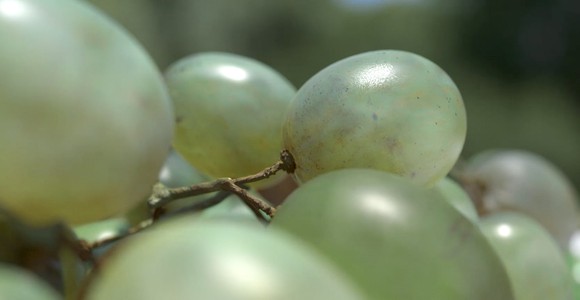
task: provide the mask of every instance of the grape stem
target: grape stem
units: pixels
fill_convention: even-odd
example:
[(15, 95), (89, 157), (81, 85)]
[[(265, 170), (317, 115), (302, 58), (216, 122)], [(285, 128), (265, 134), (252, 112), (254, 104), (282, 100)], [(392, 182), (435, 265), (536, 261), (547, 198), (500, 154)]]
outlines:
[(283, 150), (280, 155), (280, 160), (273, 165), (255, 174), (237, 178), (220, 178), (213, 181), (182, 187), (169, 189), (161, 186), (156, 187), (148, 201), (148, 204), (154, 215), (158, 215), (157, 211), (167, 204), (178, 199), (219, 191), (226, 191), (235, 194), (244, 201), (244, 202), (260, 219), (264, 219), (261, 210), (271, 218), (275, 215), (276, 208), (259, 198), (252, 195), (245, 190), (242, 186), (246, 184), (262, 180), (271, 177), (282, 169), (288, 173), (293, 173), (296, 166), (293, 157), (287, 150)]
[(147, 219), (134, 226), (130, 228), (125, 233), (116, 235), (87, 244), (89, 249), (93, 249), (101, 247), (112, 243), (122, 239), (130, 235), (134, 234), (143, 230), (151, 226), (153, 223), (152, 219)]

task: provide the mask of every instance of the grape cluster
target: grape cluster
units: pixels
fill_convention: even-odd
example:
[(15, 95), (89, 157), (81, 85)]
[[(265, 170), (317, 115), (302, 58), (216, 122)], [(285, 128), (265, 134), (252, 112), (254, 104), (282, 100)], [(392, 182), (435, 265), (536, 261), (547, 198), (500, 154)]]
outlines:
[[(162, 74), (139, 44), (117, 24), (84, 2), (61, 0), (0, 0), (0, 277), (0, 299), (59, 299), (59, 291), (68, 299), (447, 299), (516, 300), (578, 299), (576, 278), (580, 264), (577, 194), (568, 180), (556, 167), (538, 155), (519, 150), (492, 150), (458, 164), (467, 133), (467, 118), (461, 93), (450, 77), (433, 62), (416, 54), (395, 50), (372, 51), (345, 58), (319, 71), (298, 89), (274, 69), (251, 58), (223, 52), (196, 53), (174, 63)], [(293, 191), (280, 206), (271, 205), (264, 190), (277, 188), (294, 181)], [(57, 265), (59, 279), (50, 286), (38, 277), (42, 264)], [(44, 249), (32, 255), (28, 249)]]

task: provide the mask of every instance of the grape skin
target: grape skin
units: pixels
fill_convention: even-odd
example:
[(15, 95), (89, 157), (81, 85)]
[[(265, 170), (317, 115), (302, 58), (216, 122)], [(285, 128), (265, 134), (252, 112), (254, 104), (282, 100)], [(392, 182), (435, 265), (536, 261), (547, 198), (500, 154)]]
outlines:
[(333, 64), (316, 74), (300, 88), (290, 108), (284, 127), (284, 146), (293, 155), (297, 165), (296, 176), (299, 181), (305, 182), (322, 173), (341, 168), (373, 168), (387, 171), (406, 177), (419, 184), (429, 186), (445, 176), (455, 163), (463, 147), (466, 133), (466, 121), (465, 110), (459, 90), (445, 72), (432, 62), (420, 56), (403, 51), (385, 50), (364, 53), (349, 57)]
[(169, 149), (173, 128), (173, 110), (160, 73), (144, 49), (118, 25), (82, 1), (52, 0), (41, 1), (25, 0), (0, 0), (0, 113), (0, 204), (31, 223), (48, 223), (62, 220), (71, 224), (90, 222), (125, 212), (148, 196)]
[(86, 300), (97, 300), (123, 299), (128, 300), (154, 300), (170, 298), (174, 300), (187, 299), (271, 300), (315, 299), (358, 300), (364, 299), (353, 284), (329, 262), (323, 257), (297, 240), (280, 232), (265, 232), (264, 229), (233, 222), (203, 221), (190, 218), (180, 218), (167, 221), (150, 231), (144, 232), (121, 245), (105, 262), (99, 276), (91, 285)]
[(321, 175), (302, 185), (290, 195), (278, 210), (269, 228), (289, 232), (309, 243), (344, 270), (373, 299), (455, 299), (486, 300), (513, 299), (506, 271), (496, 254), (480, 231), (477, 225), (448, 203), (438, 191), (424, 189), (403, 178), (382, 171), (366, 169), (342, 169)]
[(560, 300), (572, 299), (572, 291), (573, 281), (563, 253), (549, 233), (538, 223), (532, 219), (520, 213), (514, 212), (499, 212), (487, 216), (481, 219), (480, 227), (494, 248), (505, 265), (513, 287), (515, 300), (543, 300), (547, 299)]
[(57, 300), (62, 298), (51, 287), (35, 275), (23, 269), (13, 266), (0, 263), (0, 298), (8, 300)]
[(502, 211), (517, 211), (533, 218), (545, 227), (558, 242), (562, 249), (567, 249), (570, 238), (578, 226), (578, 212), (577, 195), (571, 183), (560, 170), (547, 160), (538, 155), (523, 150), (503, 150), (497, 149), (483, 152), (471, 158), (463, 173), (466, 178), (479, 181), (484, 184), (485, 188), (481, 199), (485, 210), (490, 213)]
[(189, 163), (203, 173), (213, 177), (239, 177), (255, 173), (271, 165), (278, 159), (282, 144), (281, 130), (283, 117), (296, 91), (290, 82), (273, 69), (253, 59), (229, 53), (210, 52), (195, 54), (184, 58), (171, 65), (166, 72), (166, 81), (177, 112), (174, 147)]

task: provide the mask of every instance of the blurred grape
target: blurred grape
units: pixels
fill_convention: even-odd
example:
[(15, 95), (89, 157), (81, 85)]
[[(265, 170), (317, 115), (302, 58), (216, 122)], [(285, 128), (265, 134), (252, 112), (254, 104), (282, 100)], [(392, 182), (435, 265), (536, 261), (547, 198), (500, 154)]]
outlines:
[(567, 248), (570, 238), (578, 226), (579, 207), (576, 191), (564, 174), (555, 166), (540, 156), (526, 151), (514, 150), (489, 150), (472, 157), (465, 168), (463, 175), (467, 179), (482, 186), (481, 195), (477, 195), (486, 213), (492, 214), (499, 211), (518, 211), (534, 219), (547, 229), (563, 250)]
[(572, 300), (572, 277), (565, 260), (564, 254), (550, 234), (537, 222), (523, 214), (511, 212), (500, 212), (483, 217), (480, 224), (483, 232), (489, 240), (505, 265), (514, 291), (515, 300)]
[(0, 299), (13, 300), (55, 300), (62, 299), (60, 295), (47, 284), (33, 274), (21, 268), (0, 263)]
[(479, 299), (486, 300), (513, 299), (507, 274), (497, 255), (479, 229), (477, 225), (448, 203), (440, 193), (420, 187), (401, 177), (381, 171), (364, 169), (344, 169), (323, 174), (307, 182), (294, 191), (279, 209), (269, 228), (284, 230), (306, 241), (344, 270), (373, 299)]
[(161, 14), (156, 1), (146, 0), (125, 0), (121, 1), (113, 0), (86, 0), (120, 23), (123, 26), (139, 41), (152, 57), (161, 69), (171, 62), (165, 37), (162, 33), (161, 24)]
[(170, 293), (170, 299), (228, 299), (232, 300), (309, 299), (348, 299), (357, 300), (364, 299), (353, 284), (339, 271), (323, 257), (297, 240), (280, 232), (257, 230), (256, 228), (232, 223), (197, 221), (190, 218), (182, 218), (166, 222), (125, 242), (119, 249), (104, 262), (99, 277), (90, 285), (87, 299), (94, 300), (125, 299), (129, 300), (166, 299)]

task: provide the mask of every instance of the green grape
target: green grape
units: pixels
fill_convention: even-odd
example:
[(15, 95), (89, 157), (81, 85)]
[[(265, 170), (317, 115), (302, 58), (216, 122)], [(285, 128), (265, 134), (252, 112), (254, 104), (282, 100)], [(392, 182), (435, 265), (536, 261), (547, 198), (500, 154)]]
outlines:
[(54, 300), (63, 299), (50, 286), (32, 273), (20, 268), (6, 264), (0, 263), (0, 299), (5, 300)]
[(575, 300), (579, 300), (580, 298), (580, 259), (569, 254), (568, 254), (566, 258), (567, 258), (568, 266), (573, 278), (573, 299)]
[(299, 90), (290, 108), (283, 130), (284, 146), (293, 156), (297, 165), (296, 176), (302, 183), (322, 173), (343, 168), (374, 168), (401, 175), (423, 185), (431, 185), (446, 175), (455, 163), (462, 149), (466, 134), (466, 121), (465, 110), (461, 96), (456, 86), (446, 73), (431, 61), (411, 53), (391, 50), (362, 53), (339, 61), (322, 70), (305, 83)]
[(563, 249), (567, 248), (569, 239), (577, 227), (578, 209), (577, 196), (572, 185), (564, 175), (552, 164), (538, 155), (524, 151), (514, 150), (489, 150), (473, 157), (468, 164), (464, 176), (482, 183), (484, 187), (481, 200), (485, 210), (491, 213), (504, 210), (521, 212), (533, 218), (546, 228), (557, 241)]
[(190, 217), (176, 220), (172, 220), (130, 239), (103, 263), (100, 275), (89, 288), (87, 300), (121, 299), (130, 300), (167, 299), (168, 295), (174, 300), (184, 299), (275, 300), (294, 299), (364, 299), (352, 284), (332, 265), (314, 251), (291, 237), (279, 232), (268, 232), (251, 227), (227, 222), (196, 221)]
[(483, 232), (487, 237), (505, 265), (512, 284), (516, 300), (550, 300), (571, 299), (572, 295), (572, 278), (567, 266), (563, 253), (549, 233), (539, 224), (532, 219), (522, 214), (514, 212), (499, 212), (482, 218), (480, 225)]
[(451, 179), (446, 177), (436, 183), (433, 189), (442, 194), (442, 195), (448, 202), (465, 216), (469, 219), (474, 222), (478, 222), (479, 217), (476, 209), (473, 202), (469, 196), (460, 185)]
[(38, 224), (63, 220), (71, 224), (91, 222), (125, 212), (148, 196), (170, 146), (173, 129), (173, 116), (172, 107), (160, 73), (142, 47), (119, 26), (84, 2), (63, 0), (0, 0), (0, 150), (0, 204), (29, 222)]
[(255, 173), (271, 165), (278, 160), (282, 144), (281, 130), (283, 117), (291, 100), (295, 94), (295, 88), (283, 77), (273, 69), (253, 59), (226, 53), (203, 53), (190, 56), (176, 62), (167, 70), (166, 81), (177, 112), (174, 147), (183, 157), (203, 173), (213, 177), (238, 177)]
[(568, 251), (566, 256), (570, 272), (572, 275), (573, 281), (573, 289), (574, 299), (576, 300), (580, 299), (580, 230), (576, 230), (570, 239)]
[(506, 271), (499, 259), (477, 226), (443, 199), (439, 193), (418, 186), (403, 178), (382, 171), (363, 169), (344, 169), (323, 174), (306, 183), (293, 192), (278, 210), (269, 228), (285, 230), (307, 241), (344, 270), (373, 299), (483, 299), (513, 299)]

